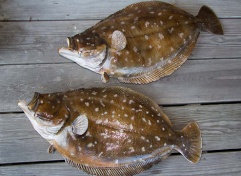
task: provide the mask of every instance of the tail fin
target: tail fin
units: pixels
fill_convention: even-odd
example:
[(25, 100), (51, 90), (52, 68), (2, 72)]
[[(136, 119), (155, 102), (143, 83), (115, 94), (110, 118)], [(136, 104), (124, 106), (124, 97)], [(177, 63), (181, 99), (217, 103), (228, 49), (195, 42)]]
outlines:
[(179, 145), (177, 149), (187, 160), (193, 163), (197, 163), (200, 160), (202, 151), (202, 142), (201, 133), (198, 124), (195, 122), (191, 123), (190, 123), (181, 131), (180, 135), (181, 139), (181, 143)]
[(224, 34), (222, 27), (222, 26), (219, 20), (215, 14), (210, 8), (206, 6), (202, 6), (202, 7), (199, 12), (197, 16), (196, 15), (199, 25), (200, 23), (200, 28), (205, 31), (207, 31), (215, 34), (222, 35)]

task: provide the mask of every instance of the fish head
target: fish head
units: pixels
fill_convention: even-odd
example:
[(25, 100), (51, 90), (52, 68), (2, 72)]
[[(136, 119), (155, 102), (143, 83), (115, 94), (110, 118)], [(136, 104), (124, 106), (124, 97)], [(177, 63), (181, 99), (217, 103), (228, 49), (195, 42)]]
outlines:
[(83, 67), (91, 70), (98, 73), (101, 68), (101, 66), (104, 61), (106, 57), (107, 51), (107, 46), (106, 41), (99, 36), (99, 34), (90, 32), (83, 32), (72, 37), (68, 37), (67, 40), (68, 47), (63, 47), (59, 49), (59, 54), (64, 57), (75, 62), (81, 66)]
[(55, 95), (47, 94), (43, 94), (35, 93), (34, 97), (33, 98), (29, 104), (28, 104), (24, 101), (19, 100), (21, 101), (18, 102), (18, 106), (22, 109), (32, 124), (35, 130), (44, 138), (50, 142), (64, 125), (66, 121), (69, 116), (69, 113), (67, 107), (63, 104), (63, 100), (59, 98)]

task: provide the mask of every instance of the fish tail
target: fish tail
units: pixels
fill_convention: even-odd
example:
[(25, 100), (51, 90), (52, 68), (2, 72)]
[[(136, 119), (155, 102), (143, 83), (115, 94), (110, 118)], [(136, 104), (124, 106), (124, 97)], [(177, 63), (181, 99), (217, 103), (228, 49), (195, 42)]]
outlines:
[(216, 15), (210, 8), (206, 6), (202, 6), (197, 16), (196, 15), (198, 23), (201, 29), (202, 30), (210, 32), (215, 34), (222, 35), (224, 34), (221, 23)]
[(190, 123), (185, 127), (183, 129), (180, 133), (180, 137), (181, 141), (178, 145), (178, 146), (177, 150), (189, 161), (193, 163), (196, 163), (200, 160), (202, 151), (202, 142), (201, 133), (198, 124), (195, 122), (191, 122), (193, 123)]

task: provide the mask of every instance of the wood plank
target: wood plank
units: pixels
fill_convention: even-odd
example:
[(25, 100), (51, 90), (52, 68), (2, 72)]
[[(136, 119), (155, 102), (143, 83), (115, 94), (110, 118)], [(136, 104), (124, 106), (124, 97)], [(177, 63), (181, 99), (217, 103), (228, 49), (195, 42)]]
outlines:
[[(180, 130), (190, 122), (197, 121), (201, 129), (203, 141), (203, 151), (219, 150), (238, 149), (241, 145), (241, 123), (240, 119), (241, 113), (241, 104), (230, 104), (226, 105), (208, 105), (186, 106), (168, 107), (164, 107), (163, 110), (169, 117), (175, 130)], [(1, 155), (0, 160), (0, 164), (8, 163), (31, 162), (61, 160), (63, 159), (57, 152), (53, 155), (48, 154), (46, 150), (49, 146), (48, 142), (44, 139), (35, 131), (27, 118), (24, 114), (0, 114), (0, 149)]]
[[(139, 176), (147, 176), (151, 175), (160, 176), (191, 176), (195, 175), (196, 176), (206, 175), (228, 176), (226, 175), (233, 176), (240, 176), (241, 172), (241, 152), (225, 152), (221, 153), (211, 153), (203, 154), (201, 161), (197, 164), (192, 164), (188, 162), (180, 155), (176, 156), (171, 156), (166, 160), (156, 165), (143, 173), (139, 174)], [(0, 167), (0, 174), (3, 176), (11, 175), (12, 176), (21, 176), (19, 175), (30, 176), (34, 175), (43, 176), (47, 175), (56, 176), (64, 176), (68, 175), (75, 176), (85, 176), (89, 175), (84, 172), (77, 169), (73, 168), (65, 163), (60, 162), (58, 163), (34, 164), (20, 165), (6, 166)]]
[[(0, 65), (5, 64), (52, 63), (70, 62), (68, 60), (59, 56), (57, 50), (63, 46), (67, 46), (66, 39), (67, 36), (71, 36), (81, 32), (95, 24), (98, 21), (94, 20), (95, 21), (71, 21), (39, 22), (0, 22)], [(203, 31), (198, 40), (196, 48), (194, 50), (192, 55), (189, 59), (229, 58), (241, 58), (241, 19), (221, 19), (225, 33), (224, 37), (207, 33)]]
[(139, 85), (127, 84), (119, 83), (117, 79), (112, 79), (108, 84), (103, 84), (100, 80), (100, 75), (97, 74), (82, 68), (76, 64), (72, 63), (60, 64), (48, 64), (26, 65), (11, 65), (1, 66), (0, 73), (0, 112), (8, 112), (19, 111), (17, 105), (18, 99), (23, 99), (30, 101), (34, 92), (46, 93), (76, 89), (83, 87), (93, 87), (117, 85), (122, 86), (129, 87), (146, 95), (159, 104), (179, 104), (200, 103), (223, 102), (241, 102), (241, 59), (224, 59), (222, 60), (189, 60), (178, 70), (170, 76), (164, 77), (156, 82), (141, 86)]
[[(50, 1), (46, 0), (38, 1), (33, 1), (29, 0), (23, 1), (13, 0), (11, 1), (1, 1), (0, 8), (0, 20), (62, 20), (85, 19), (102, 19), (119, 10), (130, 4), (141, 1), (146, 1), (144, 0), (128, 0), (130, 1), (119, 0), (111, 3), (107, 0), (102, 0), (101, 3), (95, 0), (84, 0), (80, 1), (76, 0), (71, 1), (71, 3), (62, 0), (60, 1)], [(225, 1), (227, 0), (200, 0), (196, 1), (188, 0), (163, 0), (183, 9), (192, 14), (195, 15), (197, 14), (201, 6), (205, 4), (211, 7), (216, 13), (220, 18), (241, 18), (241, 13), (240, 9), (241, 3), (239, 0)]]

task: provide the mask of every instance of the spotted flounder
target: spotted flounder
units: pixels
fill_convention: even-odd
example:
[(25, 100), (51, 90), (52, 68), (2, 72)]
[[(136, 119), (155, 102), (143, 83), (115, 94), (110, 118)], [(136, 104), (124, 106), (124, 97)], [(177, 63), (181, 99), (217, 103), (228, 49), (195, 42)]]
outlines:
[(109, 87), (107, 88), (100, 88), (82, 89), (61, 93), (42, 94), (36, 93), (31, 102), (27, 105), (24, 101), (20, 101), (18, 105), (23, 110), (37, 132), (50, 143), (49, 152), (51, 153), (56, 150), (65, 157), (66, 162), (91, 174), (98, 175), (135, 175), (149, 168), (153, 165), (168, 157), (173, 149), (179, 151), (189, 162), (196, 163), (200, 160), (202, 143), (201, 134), (197, 123), (193, 122), (189, 124), (181, 131), (174, 130), (170, 121), (157, 104), (147, 97), (130, 89), (121, 87)]
[(201, 30), (207, 31), (216, 34), (223, 34), (222, 27), (218, 19), (212, 10), (204, 5), (201, 9), (196, 17), (174, 6), (163, 2), (142, 2), (130, 5), (101, 21), (92, 27), (79, 34), (67, 38), (68, 48), (59, 48), (59, 54), (64, 57), (69, 59), (77, 63), (81, 66), (100, 74), (103, 82), (107, 82), (110, 77), (118, 78), (119, 82), (143, 84), (155, 81), (174, 72), (177, 69), (185, 62), (191, 53), (196, 43), (198, 37)]

